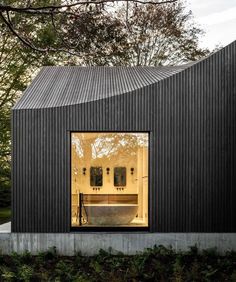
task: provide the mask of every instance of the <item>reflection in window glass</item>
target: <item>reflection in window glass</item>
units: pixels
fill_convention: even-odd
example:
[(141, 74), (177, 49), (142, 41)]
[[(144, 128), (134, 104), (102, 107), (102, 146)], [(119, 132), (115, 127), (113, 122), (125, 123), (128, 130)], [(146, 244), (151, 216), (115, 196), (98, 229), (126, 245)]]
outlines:
[(103, 180), (102, 167), (91, 167), (90, 170), (90, 186), (102, 186), (103, 182)]
[(148, 133), (128, 132), (75, 132), (71, 134), (71, 226), (80, 228), (87, 227), (148, 227), (148, 147), (149, 137)]
[(126, 167), (115, 167), (114, 170), (114, 186), (126, 186)]

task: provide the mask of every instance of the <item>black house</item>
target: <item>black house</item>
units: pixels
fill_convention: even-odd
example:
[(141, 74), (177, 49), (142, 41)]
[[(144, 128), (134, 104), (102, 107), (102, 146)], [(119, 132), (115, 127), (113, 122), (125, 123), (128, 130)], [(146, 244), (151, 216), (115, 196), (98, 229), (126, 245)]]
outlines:
[(171, 67), (44, 67), (24, 93), (12, 110), (12, 179), (13, 183), (12, 204), (13, 215), (12, 224), (12, 232), (64, 232), (90, 230), (105, 230), (128, 231), (146, 230), (152, 232), (236, 232), (236, 42), (233, 43), (205, 59), (188, 65)]

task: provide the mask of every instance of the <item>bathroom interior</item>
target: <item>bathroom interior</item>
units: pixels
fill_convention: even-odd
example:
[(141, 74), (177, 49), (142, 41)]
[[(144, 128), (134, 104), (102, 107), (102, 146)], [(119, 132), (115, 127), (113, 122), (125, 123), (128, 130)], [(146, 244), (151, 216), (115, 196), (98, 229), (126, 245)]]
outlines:
[(149, 134), (137, 132), (73, 132), (71, 135), (71, 226), (76, 228), (91, 227), (148, 227), (148, 154)]

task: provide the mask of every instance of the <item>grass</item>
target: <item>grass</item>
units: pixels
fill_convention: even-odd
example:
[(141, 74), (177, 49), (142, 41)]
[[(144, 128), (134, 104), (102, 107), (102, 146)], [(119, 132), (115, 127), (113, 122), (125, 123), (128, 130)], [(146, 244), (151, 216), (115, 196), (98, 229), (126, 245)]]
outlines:
[(178, 282), (187, 281), (236, 281), (236, 252), (228, 252), (223, 255), (218, 254), (215, 249), (204, 250), (200, 252), (196, 247), (192, 247), (188, 252), (176, 252), (170, 248), (166, 248), (162, 246), (155, 246), (133, 256), (129, 256), (119, 253), (113, 254), (111, 250), (108, 252), (100, 250), (99, 254), (89, 257), (83, 256), (79, 253), (72, 257), (60, 256), (54, 247), (33, 257), (28, 251), (21, 255), (14, 253), (10, 256), (4, 255), (0, 255), (0, 281), (57, 281), (100, 282), (147, 281), (174, 281)]
[(0, 208), (0, 224), (6, 223), (7, 222), (11, 220), (11, 209), (10, 207), (6, 207), (4, 208)]

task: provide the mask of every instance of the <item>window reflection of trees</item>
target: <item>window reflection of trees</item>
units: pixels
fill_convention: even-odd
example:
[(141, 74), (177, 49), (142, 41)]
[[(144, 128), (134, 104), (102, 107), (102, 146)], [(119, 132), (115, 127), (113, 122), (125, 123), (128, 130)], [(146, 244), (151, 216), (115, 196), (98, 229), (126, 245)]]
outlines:
[(101, 158), (105, 158), (109, 160), (115, 159), (119, 156), (120, 161), (123, 157), (125, 159), (128, 157), (137, 155), (137, 149), (143, 147), (148, 147), (148, 133), (74, 133), (72, 136), (72, 144), (76, 147), (76, 151), (78, 156), (83, 159), (87, 158), (94, 159)]

